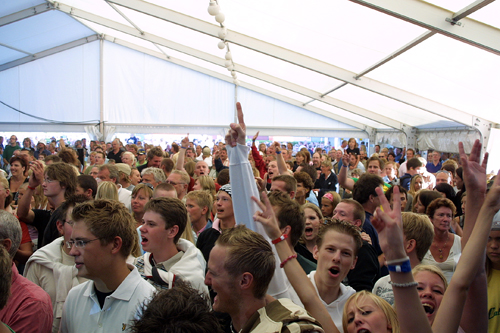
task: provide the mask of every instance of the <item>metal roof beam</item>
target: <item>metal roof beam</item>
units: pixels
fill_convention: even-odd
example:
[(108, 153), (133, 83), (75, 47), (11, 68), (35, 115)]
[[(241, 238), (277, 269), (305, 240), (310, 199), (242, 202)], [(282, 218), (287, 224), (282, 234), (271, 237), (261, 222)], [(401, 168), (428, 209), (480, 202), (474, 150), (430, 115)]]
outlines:
[(38, 5), (22, 10), (18, 12), (7, 15), (0, 18), (0, 27), (8, 24), (12, 23), (43, 13), (47, 11), (53, 10), (51, 4), (47, 3), (43, 3)]
[[(117, 38), (107, 35), (102, 36), (106, 40), (135, 50), (170, 62), (199, 72), (233, 84), (233, 78), (190, 63), (185, 61), (168, 56), (163, 53), (157, 52)], [(307, 110), (354, 127), (365, 132), (368, 127), (365, 125), (347, 118), (337, 115), (319, 108), (309, 106), (307, 107), (302, 106), (302, 102), (296, 100), (276, 93), (271, 92), (262, 88), (240, 81), (240, 86), (247, 89), (252, 90), (257, 92), (282, 101), (302, 108)]]
[(0, 46), (2, 46), (16, 51), (22, 53), (32, 56), (33, 54), (28, 52), (14, 47), (6, 44), (0, 43)]
[(490, 52), (500, 55), (500, 29), (491, 26), (481, 22), (465, 17), (474, 11), (479, 9), (492, 2), (491, 0), (483, 1), (478, 1), (457, 13), (458, 15), (451, 11), (423, 1), (411, 0), (349, 0), (351, 1), (376, 10), (422, 27), (436, 32)]
[[(245, 35), (228, 29), (226, 40), (230, 42), (264, 54), (290, 63), (348, 83), (417, 108), (434, 114), (449, 120), (471, 126), (473, 125), (474, 116), (465, 112), (400, 89), (366, 77), (356, 80), (356, 74), (347, 70), (272, 44)], [(181, 26), (209, 35), (218, 39), (219, 26), (144, 1), (134, 0), (106, 0), (111, 2)]]
[(0, 71), (3, 71), (13, 67), (19, 66), (26, 63), (45, 57), (50, 55), (70, 49), (99, 39), (99, 35), (92, 35), (87, 37), (86, 37), (46, 50), (36, 53), (30, 56), (25, 57), (0, 65)]
[(359, 73), (355, 76), (356, 80), (386, 63), (400, 55), (426, 40), (435, 34), (435, 32), (429, 31), (423, 34), (394, 52), (390, 54), (378, 62)]
[[(131, 27), (66, 5), (59, 2), (56, 6), (57, 9), (74, 17), (84, 19), (151, 42), (189, 55), (220, 66), (225, 68), (225, 60), (210, 54), (171, 41), (144, 31), (141, 32)], [(404, 124), (379, 114), (345, 102), (328, 96), (323, 96), (318, 92), (301, 86), (272, 76), (235, 63), (235, 71), (245, 74), (280, 87), (326, 103), (344, 110), (361, 116), (395, 129), (401, 129)], [(302, 102), (300, 107), (305, 108)]]

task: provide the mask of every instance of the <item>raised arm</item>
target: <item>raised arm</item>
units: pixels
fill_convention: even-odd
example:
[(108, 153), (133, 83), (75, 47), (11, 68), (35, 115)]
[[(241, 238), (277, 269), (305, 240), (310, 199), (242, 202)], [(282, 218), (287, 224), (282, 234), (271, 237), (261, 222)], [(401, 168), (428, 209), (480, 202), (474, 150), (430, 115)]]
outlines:
[(348, 154), (343, 154), (342, 157), (342, 165), (339, 172), (338, 179), (339, 185), (346, 189), (351, 190), (352, 192), (354, 185), (354, 181), (350, 178), (347, 177), (347, 173), (349, 165), (349, 158), (350, 158)]
[[(418, 295), (417, 289), (417, 285), (414, 280), (411, 271), (411, 266), (404, 247), (399, 189), (396, 187), (394, 190), (394, 201), (393, 205), (394, 209), (391, 209), (388, 201), (385, 196), (381, 187), (377, 187), (376, 191), (381, 203), (382, 209), (377, 207), (372, 223), (378, 232), (380, 244), (388, 264), (391, 282), (393, 287), (395, 306), (402, 333), (411, 333), (432, 332), (432, 330), (426, 316)], [(401, 267), (399, 272), (394, 271), (391, 267), (397, 268)]]
[(281, 175), (285, 174), (289, 174), (286, 165), (286, 163), (281, 153), (282, 153), (281, 145), (277, 142), (276, 141), (272, 143), (275, 147), (276, 153), (276, 158), (279, 171), (280, 176)]
[[(459, 143), (460, 158), (463, 171), (464, 180), (467, 191), (467, 198), (465, 220), (462, 239), (461, 238), (462, 253), (467, 243), (478, 220), (479, 211), (484, 202), (486, 193), (486, 166), (488, 158), (488, 154), (486, 154), (484, 160), (480, 162), (481, 146), (479, 140), (476, 140), (472, 148), (469, 159), (465, 153), (463, 144)], [(478, 265), (475, 277), (470, 284), (462, 314), (460, 325), (466, 332), (481, 331), (487, 331), (488, 324), (487, 309), (487, 287), (485, 267), (485, 253), (475, 259)], [(486, 247), (483, 246), (483, 253)]]
[[(299, 297), (305, 308), (312, 316), (320, 322), (325, 332), (339, 332), (326, 308), (322, 303), (314, 287), (289, 247), (285, 241), (281, 241), (274, 245), (281, 262), (287, 261), (283, 267), (286, 274), (295, 291)], [(254, 220), (262, 224), (269, 239), (278, 239), (281, 235), (278, 222), (265, 190), (261, 193), (264, 203), (260, 202), (255, 196), (251, 198), (259, 207), (261, 211), (256, 212), (254, 216)]]
[[(455, 314), (462, 313), (468, 290), (470, 285), (476, 276), (478, 270), (484, 263), (478, 259), (485, 255), (484, 253), (492, 222), (494, 215), (500, 208), (500, 172), (499, 172), (480, 210), (476, 224), (462, 254), (447, 290), (442, 301), (434, 322), (433, 327), (436, 332), (456, 332), (458, 328), (460, 320)], [(480, 322), (481, 318), (476, 318), (475, 322), (474, 331), (478, 331), (477, 323), (482, 326)]]
[(185, 157), (186, 151), (189, 146), (189, 139), (187, 135), (186, 137), (182, 139), (179, 154), (177, 160), (176, 166), (176, 170), (180, 170), (185, 171), (184, 166)]
[(25, 193), (19, 201), (17, 209), (17, 215), (19, 220), (28, 224), (33, 223), (35, 216), (34, 212), (30, 208), (31, 200), (37, 186), (38, 186), (43, 182), (44, 174), (44, 168), (43, 164), (39, 161), (32, 162), (30, 167), (33, 171), (32, 175), (29, 179), (28, 186)]
[(257, 148), (255, 144), (255, 140), (256, 140), (259, 134), (259, 131), (253, 136), (252, 141), (252, 145), (251, 149), (253, 158), (255, 163), (255, 167), (259, 170), (260, 176), (262, 179), (267, 171), (266, 168), (265, 163)]

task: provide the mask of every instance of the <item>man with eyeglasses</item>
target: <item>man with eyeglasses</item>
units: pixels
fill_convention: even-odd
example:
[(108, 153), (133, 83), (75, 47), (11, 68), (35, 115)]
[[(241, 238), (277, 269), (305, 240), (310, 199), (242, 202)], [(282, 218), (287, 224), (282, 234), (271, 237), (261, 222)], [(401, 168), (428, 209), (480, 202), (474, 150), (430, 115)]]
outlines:
[[(25, 193), (19, 201), (17, 213), (19, 220), (32, 225), (38, 230), (38, 249), (50, 243), (59, 237), (56, 222), (64, 218), (59, 208), (64, 201), (70, 196), (75, 193), (77, 185), (77, 175), (73, 166), (66, 163), (60, 162), (54, 163), (44, 168), (43, 164), (39, 161), (33, 161), (30, 166), (33, 171), (32, 175)], [(30, 209), (31, 200), (36, 188), (41, 183), (44, 195), (48, 198), (48, 202), (47, 209)], [(49, 207), (54, 208), (51, 211)]]
[(74, 257), (69, 255), (70, 249), (66, 246), (66, 242), (70, 241), (72, 231), (73, 221), (71, 216), (74, 206), (80, 203), (91, 200), (83, 194), (75, 194), (62, 203), (60, 209), (64, 218), (57, 221), (57, 228), (62, 236), (35, 252), (29, 259), (25, 266), (24, 275), (27, 279), (39, 286), (48, 293), (52, 302), (53, 314), (52, 332), (58, 332), (64, 303), (67, 296), (71, 288), (86, 281), (86, 278), (76, 276), (77, 272), (74, 266), (75, 262)]
[(178, 199), (179, 199), (185, 203), (185, 199), (184, 198), (188, 191), (188, 186), (190, 181), (190, 177), (187, 173), (187, 172), (179, 170), (173, 170), (169, 176), (168, 177), (166, 182), (173, 185), (177, 191), (177, 195)]
[(143, 302), (151, 296), (155, 289), (151, 284), (142, 279), (137, 269), (125, 261), (130, 254), (136, 238), (135, 222), (125, 207), (120, 202), (109, 200), (97, 200), (83, 203), (75, 206), (72, 213), (73, 227), (71, 237), (67, 244), (70, 249), (69, 254), (74, 257), (78, 277), (83, 277), (91, 280), (72, 288), (65, 302), (60, 328), (60, 332), (113, 332), (128, 331), (137, 312)]

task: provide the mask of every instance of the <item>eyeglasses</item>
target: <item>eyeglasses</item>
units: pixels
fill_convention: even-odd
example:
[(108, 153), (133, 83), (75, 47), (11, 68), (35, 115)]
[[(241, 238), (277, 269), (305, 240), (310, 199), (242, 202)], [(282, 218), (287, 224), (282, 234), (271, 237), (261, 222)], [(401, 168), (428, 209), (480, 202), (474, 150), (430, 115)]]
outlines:
[(56, 180), (53, 180), (49, 178), (45, 178), (44, 181), (44, 182), (48, 183), (52, 183)]
[(143, 184), (150, 188), (152, 190), (154, 190), (154, 188), (152, 184), (148, 183), (141, 183)]
[(176, 186), (174, 185), (184, 185), (186, 184), (181, 182), (177, 183), (172, 181), (167, 180), (166, 183)]
[(66, 245), (68, 249), (70, 249), (74, 246), (73, 245), (78, 248), (83, 248), (89, 243), (96, 240), (98, 240), (101, 238), (94, 238), (96, 239), (88, 240), (71, 240), (66, 242)]

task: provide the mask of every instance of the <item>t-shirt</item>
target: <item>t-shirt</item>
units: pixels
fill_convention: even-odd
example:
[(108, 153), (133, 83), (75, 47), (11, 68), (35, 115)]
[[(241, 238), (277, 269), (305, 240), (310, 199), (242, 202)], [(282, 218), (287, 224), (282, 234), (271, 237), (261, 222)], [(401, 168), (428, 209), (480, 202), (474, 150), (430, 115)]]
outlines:
[(392, 285), (388, 282), (390, 282), (390, 277), (391, 276), (387, 275), (378, 280), (373, 288), (372, 293), (382, 298), (387, 301), (390, 305), (394, 305), (394, 295)]
[(491, 275), (488, 279), (488, 287), (487, 291), (488, 295), (488, 333), (496, 333), (500, 332), (500, 270), (492, 269)]

